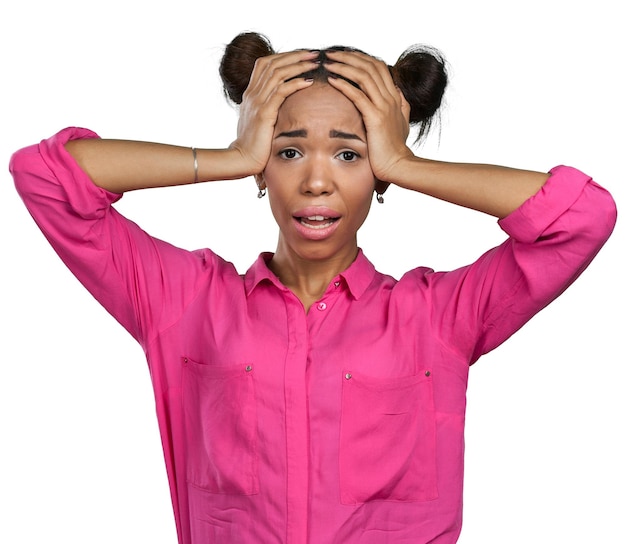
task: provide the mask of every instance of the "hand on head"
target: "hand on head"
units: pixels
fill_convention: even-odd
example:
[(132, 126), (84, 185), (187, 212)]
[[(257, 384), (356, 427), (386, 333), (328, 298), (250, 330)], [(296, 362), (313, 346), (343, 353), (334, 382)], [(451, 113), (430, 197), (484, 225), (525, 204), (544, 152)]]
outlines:
[(351, 100), (362, 116), (367, 136), (369, 160), (375, 176), (383, 182), (393, 182), (394, 169), (405, 157), (413, 156), (406, 144), (410, 124), (420, 124), (419, 138), (427, 132), (431, 122), (440, 105), (447, 81), (444, 61), (436, 50), (423, 47), (413, 47), (404, 52), (393, 67), (360, 51), (343, 47), (335, 47), (319, 52), (304, 50), (275, 54), (268, 40), (255, 32), (238, 35), (227, 47), (220, 68), (226, 94), (233, 101), (241, 104), (237, 138), (230, 147), (238, 150), (244, 163), (249, 165), (250, 174), (261, 174), (269, 158), (272, 135), (280, 107), (288, 96), (311, 85), (316, 81), (327, 83)]
[(261, 57), (256, 62), (248, 85), (242, 97), (237, 132), (237, 138), (230, 147), (238, 150), (243, 161), (249, 165), (250, 174), (261, 174), (269, 158), (274, 128), (279, 109), (286, 97), (297, 91), (309, 86), (314, 82), (296, 76), (315, 67), (317, 54), (306, 51), (296, 51), (292, 52)]
[(332, 73), (343, 77), (329, 77), (328, 82), (353, 102), (363, 117), (367, 137), (369, 161), (375, 177), (379, 180), (389, 182), (393, 181), (393, 168), (402, 158), (414, 156), (406, 144), (409, 132), (410, 107), (403, 94), (393, 81), (389, 68), (385, 63), (361, 52), (343, 51), (330, 51), (326, 54), (333, 62), (327, 65), (327, 69)]

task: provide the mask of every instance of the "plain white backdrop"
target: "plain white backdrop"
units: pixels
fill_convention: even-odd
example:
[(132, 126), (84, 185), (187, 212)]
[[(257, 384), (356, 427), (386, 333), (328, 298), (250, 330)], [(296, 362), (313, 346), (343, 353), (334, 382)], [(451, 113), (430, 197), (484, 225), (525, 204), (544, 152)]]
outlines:
[[(36, 142), (69, 125), (87, 126), (105, 137), (146, 140), (202, 147), (226, 147), (235, 136), (236, 112), (222, 97), (217, 69), (223, 46), (243, 29), (265, 32), (278, 50), (346, 44), (358, 47), (391, 63), (413, 42), (440, 47), (449, 61), (451, 79), (440, 126), (416, 153), (433, 159), (492, 163), (545, 171), (558, 164), (576, 165), (610, 190), (619, 204), (624, 202), (625, 85), (622, 65), (626, 48), (618, 4), (611, 0), (502, 2), (482, 0), (379, 2), (368, 8), (363, 1), (242, 2), (116, 0), (94, 3), (81, 0), (6, 2), (0, 9), (2, 92), (0, 103), (0, 154), (6, 166), (13, 150)], [(80, 286), (53, 253), (23, 207), (5, 167), (0, 190), (2, 339), (0, 345), (0, 542), (9, 544), (60, 543), (174, 544), (176, 539), (148, 372), (140, 347)], [(624, 273), (625, 234), (620, 221), (612, 238), (576, 284), (509, 341), (475, 365), (470, 374), (466, 444), (465, 522), (460, 544), (626, 543), (623, 529), (626, 444)], [(126, 194), (117, 207), (152, 234), (186, 248), (210, 247), (245, 271), (261, 250), (273, 250), (277, 232), (266, 201), (258, 201), (253, 179)], [(419, 264), (445, 270), (468, 263), (504, 237), (492, 218), (390, 187), (383, 206), (374, 203), (359, 242), (379, 270), (397, 276)]]

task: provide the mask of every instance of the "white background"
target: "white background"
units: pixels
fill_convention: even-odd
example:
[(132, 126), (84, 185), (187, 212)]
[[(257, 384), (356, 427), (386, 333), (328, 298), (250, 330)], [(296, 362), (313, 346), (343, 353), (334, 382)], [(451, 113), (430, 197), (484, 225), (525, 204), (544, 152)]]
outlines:
[[(1, 154), (5, 166), (13, 150), (36, 142), (69, 125), (89, 126), (103, 136), (209, 147), (226, 147), (235, 135), (236, 113), (223, 99), (217, 73), (222, 47), (243, 29), (265, 32), (278, 50), (346, 44), (359, 47), (392, 63), (407, 46), (420, 41), (441, 48), (450, 63), (451, 81), (439, 131), (417, 153), (434, 159), (493, 163), (545, 171), (559, 163), (577, 166), (612, 191), (619, 205), (624, 202), (624, 35), (619, 5), (611, 0), (498, 2), (494, 1), (380, 2), (368, 8), (365, 1), (243, 2), (112, 0), (105, 2), (31, 0), (4, 2), (0, 9), (1, 113)], [(0, 188), (2, 339), (0, 345), (0, 542), (11, 544), (48, 542), (174, 544), (175, 535), (149, 377), (140, 347), (79, 285), (52, 252), (22, 206), (5, 167)], [(464, 544), (626, 542), (622, 528), (625, 478), (625, 355), (624, 230), (619, 222), (613, 237), (575, 285), (501, 348), (483, 358), (471, 371), (468, 399)], [(153, 234), (186, 248), (210, 247), (245, 271), (260, 250), (274, 250), (276, 231), (266, 199), (258, 202), (254, 182), (250, 179), (191, 187), (145, 191), (126, 195), (117, 207)], [(391, 187), (382, 206), (374, 203), (359, 243), (381, 271), (397, 276), (419, 264), (446, 270), (466, 263), (504, 238), (493, 219)]]

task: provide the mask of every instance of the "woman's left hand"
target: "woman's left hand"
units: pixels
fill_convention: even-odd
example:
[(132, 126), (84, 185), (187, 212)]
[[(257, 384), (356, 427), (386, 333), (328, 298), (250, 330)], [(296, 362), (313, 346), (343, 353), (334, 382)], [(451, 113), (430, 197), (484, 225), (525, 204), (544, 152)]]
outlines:
[(384, 62), (359, 52), (336, 51), (326, 53), (333, 62), (326, 64), (326, 68), (331, 72), (344, 77), (356, 83), (359, 88), (340, 78), (329, 78), (328, 82), (353, 102), (362, 115), (367, 134), (368, 152), (371, 167), (376, 178), (382, 182), (394, 183), (394, 172), (401, 167), (402, 160), (415, 157), (406, 144), (409, 133), (409, 121), (410, 107), (399, 88), (395, 85), (388, 68)]
[(409, 133), (409, 106), (401, 92), (395, 85), (388, 68), (383, 62), (358, 52), (334, 52), (327, 55), (333, 62), (326, 65), (327, 69), (356, 83), (360, 89), (341, 79), (329, 77), (328, 82), (352, 101), (361, 114), (366, 128), (369, 159), (373, 173), (379, 181), (376, 190), (380, 193), (390, 183), (468, 208), (502, 218), (509, 214), (540, 189), (548, 177), (545, 173), (514, 169), (491, 165), (454, 163), (423, 159), (414, 155), (405, 143)]

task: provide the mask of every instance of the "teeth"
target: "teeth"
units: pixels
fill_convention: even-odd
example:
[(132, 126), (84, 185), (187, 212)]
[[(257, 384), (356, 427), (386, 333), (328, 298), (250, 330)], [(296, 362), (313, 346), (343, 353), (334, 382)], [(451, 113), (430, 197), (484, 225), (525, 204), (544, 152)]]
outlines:
[(320, 216), (312, 216), (314, 217), (301, 218), (300, 222), (308, 228), (315, 229), (322, 229), (327, 227), (334, 223), (331, 219), (322, 224), (313, 224), (307, 223), (305, 219), (311, 220), (315, 220), (319, 221), (325, 219), (324, 217)]

